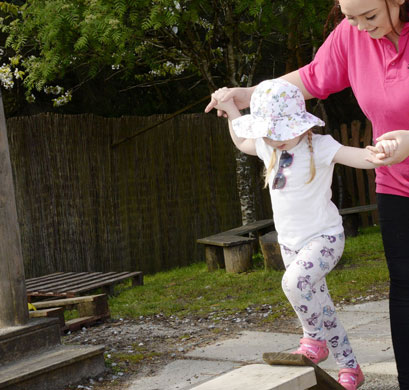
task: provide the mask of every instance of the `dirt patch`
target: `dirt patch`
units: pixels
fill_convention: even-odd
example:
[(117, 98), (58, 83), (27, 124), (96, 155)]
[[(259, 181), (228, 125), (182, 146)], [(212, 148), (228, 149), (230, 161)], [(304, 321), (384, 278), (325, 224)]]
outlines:
[[(105, 390), (124, 390), (129, 383), (139, 377), (155, 374), (171, 361), (184, 358), (186, 353), (194, 349), (227, 339), (244, 330), (270, 331), (286, 333), (302, 333), (297, 318), (285, 314), (271, 322), (273, 308), (267, 304), (257, 308), (248, 308), (243, 312), (227, 315), (220, 313), (211, 313), (206, 318), (188, 317), (182, 319), (174, 316), (166, 317), (161, 314), (149, 317), (141, 317), (137, 319), (112, 319), (88, 328), (63, 336), (63, 344), (74, 344), (105, 345), (105, 357), (107, 368), (106, 373), (98, 378), (89, 378), (78, 384), (69, 387), (66, 389)], [(380, 293), (357, 299), (352, 303), (359, 303), (388, 298), (385, 293)]]

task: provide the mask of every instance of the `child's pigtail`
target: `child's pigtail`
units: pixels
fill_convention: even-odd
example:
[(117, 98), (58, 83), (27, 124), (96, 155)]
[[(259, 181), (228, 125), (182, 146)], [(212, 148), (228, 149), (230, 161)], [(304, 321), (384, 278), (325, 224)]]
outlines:
[(272, 171), (275, 165), (276, 161), (276, 149), (274, 149), (274, 150), (271, 157), (270, 163), (266, 171), (265, 172), (265, 183), (264, 188), (267, 188), (268, 186), (269, 179)]
[(310, 129), (307, 134), (308, 140), (308, 146), (310, 153), (310, 171), (311, 175), (310, 178), (306, 184), (307, 184), (311, 183), (315, 176), (316, 172), (316, 171), (313, 154), (312, 137), (312, 132)]

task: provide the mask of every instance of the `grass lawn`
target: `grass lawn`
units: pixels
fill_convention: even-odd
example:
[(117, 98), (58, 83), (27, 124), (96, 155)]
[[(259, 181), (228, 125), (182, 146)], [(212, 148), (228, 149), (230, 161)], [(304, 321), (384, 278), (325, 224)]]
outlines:
[[(282, 271), (264, 271), (262, 256), (257, 254), (253, 259), (254, 267), (251, 272), (240, 274), (229, 274), (222, 270), (211, 273), (207, 271), (205, 263), (197, 263), (186, 267), (144, 276), (144, 285), (131, 288), (125, 285), (121, 286), (116, 296), (110, 298), (109, 303), (112, 317), (135, 318), (142, 316), (149, 316), (161, 313), (166, 316), (174, 315), (180, 318), (188, 316), (205, 317), (219, 313), (228, 314), (250, 309), (255, 310), (271, 305), (271, 313), (268, 320), (294, 314), (281, 288)], [(334, 303), (356, 302), (368, 297), (373, 300), (378, 296), (385, 296), (388, 290), (388, 275), (380, 232), (378, 226), (360, 230), (358, 237), (348, 238), (343, 256), (339, 264), (326, 278)]]

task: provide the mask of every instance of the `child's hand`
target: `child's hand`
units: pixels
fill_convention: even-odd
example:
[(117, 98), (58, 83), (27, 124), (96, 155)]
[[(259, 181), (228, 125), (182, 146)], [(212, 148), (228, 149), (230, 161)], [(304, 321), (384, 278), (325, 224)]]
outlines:
[(397, 141), (395, 139), (391, 139), (389, 140), (382, 140), (376, 143), (376, 145), (372, 148), (374, 149), (369, 149), (375, 154), (378, 159), (384, 159), (392, 157), (397, 149), (398, 145)]
[(232, 113), (238, 111), (238, 109), (235, 104), (233, 98), (231, 98), (225, 101), (223, 101), (223, 99), (228, 92), (230, 90), (226, 87), (217, 90), (211, 95), (213, 103), (213, 108), (216, 108), (217, 110), (224, 111), (227, 115), (230, 118)]
[(375, 146), (368, 145), (366, 148), (370, 154), (366, 160), (374, 164), (378, 167), (386, 165), (389, 165), (389, 161), (390, 161), (397, 148), (397, 144), (396, 140), (385, 140), (377, 142)]
[(367, 146), (367, 149), (372, 152), (372, 156), (378, 161), (371, 161), (379, 165), (383, 165), (385, 166), (395, 164), (401, 162), (409, 156), (409, 130), (396, 130), (384, 134), (378, 138), (376, 146)]

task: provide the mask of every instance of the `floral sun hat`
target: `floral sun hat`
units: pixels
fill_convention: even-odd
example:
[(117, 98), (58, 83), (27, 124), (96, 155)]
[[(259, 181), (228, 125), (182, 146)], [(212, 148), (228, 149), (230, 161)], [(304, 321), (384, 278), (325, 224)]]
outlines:
[(250, 103), (250, 114), (237, 118), (232, 121), (232, 126), (234, 131), (238, 137), (249, 138), (256, 138), (267, 137), (275, 141), (280, 141), (292, 139), (302, 134), (314, 126), (324, 126), (325, 124), (322, 120), (307, 112), (305, 106), (305, 100), (299, 88), (283, 79), (275, 79), (262, 81), (255, 89), (252, 95)]

